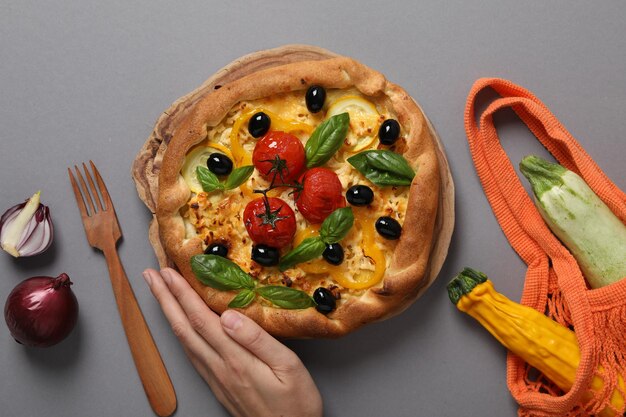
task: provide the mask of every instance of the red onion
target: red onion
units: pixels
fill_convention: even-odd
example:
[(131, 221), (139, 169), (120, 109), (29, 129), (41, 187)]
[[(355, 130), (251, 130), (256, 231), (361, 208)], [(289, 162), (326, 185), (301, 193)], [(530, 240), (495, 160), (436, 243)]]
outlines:
[(77, 322), (78, 310), (77, 300), (70, 287), (72, 283), (68, 275), (63, 273), (56, 278), (48, 277), (36, 277), (30, 278), (17, 285), (9, 295), (5, 305), (4, 313), (6, 322), (12, 335), (17, 342), (25, 345), (37, 347), (48, 347), (58, 343), (68, 336)]
[(15, 257), (33, 256), (43, 252), (51, 245), (53, 237), (53, 226), (49, 208), (39, 202), (40, 198), (40, 192), (38, 192), (25, 202), (12, 207), (5, 212), (0, 219), (0, 244), (3, 249)]

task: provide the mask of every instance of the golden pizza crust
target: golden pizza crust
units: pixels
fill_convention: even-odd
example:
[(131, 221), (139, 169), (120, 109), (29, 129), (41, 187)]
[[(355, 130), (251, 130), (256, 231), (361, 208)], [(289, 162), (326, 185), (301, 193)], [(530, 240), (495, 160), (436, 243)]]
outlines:
[(311, 308), (303, 310), (290, 310), (269, 307), (254, 303), (241, 311), (256, 321), (269, 332), (278, 337), (339, 337), (367, 323), (390, 317), (406, 309), (429, 282), (426, 272), (433, 243), (434, 227), (440, 195), (440, 173), (435, 142), (424, 116), (419, 108), (407, 93), (399, 87), (387, 81), (383, 75), (349, 58), (340, 57), (321, 61), (302, 61), (258, 71), (225, 85), (195, 103), (193, 111), (177, 126), (163, 158), (159, 179), (159, 190), (156, 213), (162, 243), (168, 256), (172, 259), (186, 279), (214, 311), (222, 313), (235, 293), (215, 290), (204, 285), (197, 280), (190, 267), (190, 257), (203, 252), (200, 238), (185, 239), (185, 225), (179, 211), (191, 197), (189, 189), (179, 174), (187, 151), (206, 138), (206, 127), (219, 124), (231, 108), (240, 101), (256, 99), (290, 91), (305, 90), (311, 85), (316, 84), (329, 88), (357, 88), (363, 95), (383, 98), (388, 108), (392, 108), (406, 133), (407, 149), (403, 155), (417, 171), (409, 191), (409, 198), (402, 234), (382, 282), (366, 290), (358, 297), (348, 296), (339, 304), (337, 309), (326, 316)]

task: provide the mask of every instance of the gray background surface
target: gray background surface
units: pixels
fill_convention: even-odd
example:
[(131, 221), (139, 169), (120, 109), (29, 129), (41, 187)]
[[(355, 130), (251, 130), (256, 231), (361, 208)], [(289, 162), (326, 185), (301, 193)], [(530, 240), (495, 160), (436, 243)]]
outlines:
[[(327, 416), (515, 416), (517, 410), (505, 384), (505, 350), (478, 324), (454, 309), (447, 297), (444, 284), (466, 264), (481, 268), (493, 278), (499, 291), (519, 300), (525, 268), (504, 237), (489, 208), (472, 165), (463, 128), (464, 101), (474, 79), (499, 75), (529, 88), (547, 104), (612, 179), (623, 189), (626, 128), (626, 5), (619, 1), (589, 2), (554, 1), (358, 2), (319, 1), (295, 4), (291, 2), (121, 1), (1, 2), (0, 19), (0, 210), (4, 210), (40, 189), (53, 214), (57, 233), (53, 247), (43, 256), (16, 260), (0, 255), (0, 296), (2, 303), (14, 285), (31, 275), (69, 273), (81, 307), (79, 325), (68, 340), (48, 350), (27, 349), (13, 342), (5, 326), (0, 324), (0, 416), (151, 416), (122, 331), (103, 257), (87, 245), (66, 173), (66, 166), (93, 158), (98, 165), (112, 195), (125, 237), (119, 253), (174, 383), (179, 401), (177, 416), (223, 416), (227, 415), (191, 366), (140, 275), (144, 268), (157, 266), (147, 239), (148, 210), (140, 203), (129, 175), (131, 163), (161, 111), (233, 59), (253, 51), (291, 43), (315, 44), (355, 58), (380, 71), (417, 98), (443, 138), (456, 184), (456, 229), (445, 266), (433, 287), (401, 316), (365, 328), (339, 340), (296, 341), (288, 343), (308, 366), (322, 393)], [(505, 111), (496, 118), (505, 147), (515, 164), (529, 152), (547, 155), (521, 123)]]

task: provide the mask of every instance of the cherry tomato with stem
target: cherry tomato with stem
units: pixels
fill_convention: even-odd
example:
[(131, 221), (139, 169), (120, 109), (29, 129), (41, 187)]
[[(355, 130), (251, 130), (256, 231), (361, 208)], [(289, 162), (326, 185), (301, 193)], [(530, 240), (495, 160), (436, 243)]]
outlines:
[(294, 237), (296, 230), (296, 224), (295, 215), (292, 209), (286, 202), (279, 198), (269, 197), (264, 197), (249, 201), (244, 211), (244, 224), (251, 239), (258, 244), (262, 244), (276, 248), (281, 248), (290, 244)]
[(289, 184), (299, 177), (306, 165), (304, 145), (296, 136), (280, 131), (270, 131), (258, 141), (254, 149), (252, 158), (254, 166), (258, 170), (262, 177), (272, 182), (273, 185), (285, 184)]

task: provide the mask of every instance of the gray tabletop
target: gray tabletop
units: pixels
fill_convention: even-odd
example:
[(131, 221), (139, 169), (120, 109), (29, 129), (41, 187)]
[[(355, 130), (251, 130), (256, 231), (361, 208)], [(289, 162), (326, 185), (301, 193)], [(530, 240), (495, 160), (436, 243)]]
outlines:
[[(87, 245), (66, 173), (66, 166), (91, 159), (97, 163), (112, 195), (125, 237), (119, 253), (177, 390), (179, 416), (227, 416), (190, 364), (140, 275), (143, 269), (157, 264), (147, 238), (148, 211), (137, 197), (129, 167), (161, 111), (231, 60), (253, 51), (291, 43), (318, 45), (355, 58), (380, 71), (419, 100), (445, 144), (456, 185), (456, 228), (447, 260), (437, 282), (406, 313), (388, 321), (371, 325), (341, 339), (288, 342), (309, 368), (322, 393), (327, 416), (515, 416), (517, 410), (505, 384), (505, 351), (484, 329), (450, 305), (444, 284), (466, 264), (487, 271), (502, 293), (519, 300), (525, 266), (509, 246), (491, 212), (474, 171), (463, 128), (463, 110), (468, 89), (479, 76), (505, 77), (532, 90), (547, 104), (618, 186), (625, 188), (623, 157), (626, 149), (626, 5), (619, 1), (589, 2), (441, 1), (399, 2), (320, 1), (296, 4), (292, 2), (121, 1), (0, 2), (0, 211), (41, 189), (44, 202), (50, 206), (57, 231), (54, 245), (46, 254), (26, 260), (0, 255), (0, 296), (3, 301), (15, 285), (28, 276), (70, 274), (81, 307), (79, 324), (69, 339), (48, 350), (28, 349), (13, 342), (4, 324), (0, 324), (0, 416), (33, 416), (152, 416), (133, 364), (120, 323), (103, 257)], [(509, 111), (496, 118), (505, 147), (515, 164), (527, 153), (547, 154), (527, 130)]]

